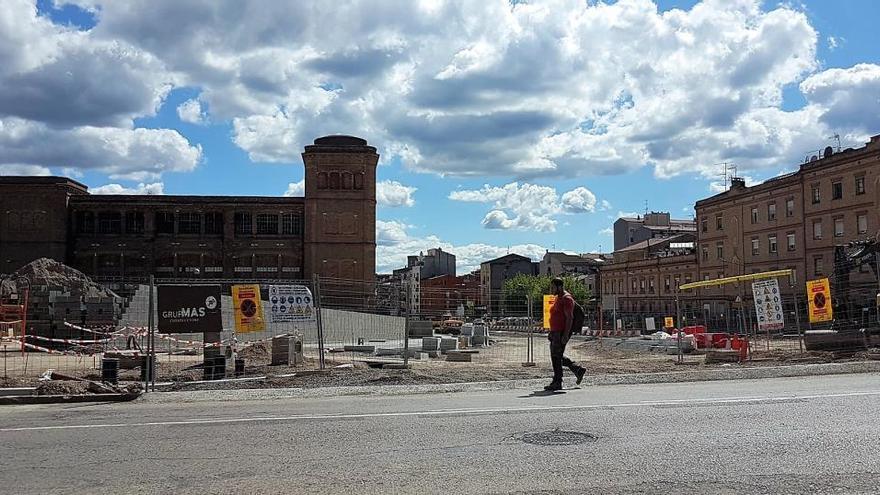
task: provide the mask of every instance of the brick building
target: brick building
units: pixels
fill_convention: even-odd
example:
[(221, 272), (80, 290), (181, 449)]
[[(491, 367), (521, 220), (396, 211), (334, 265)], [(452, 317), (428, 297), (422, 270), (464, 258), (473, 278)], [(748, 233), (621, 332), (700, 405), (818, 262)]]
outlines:
[(530, 258), (516, 254), (508, 254), (501, 257), (481, 263), (480, 272), (481, 282), (481, 299), (487, 313), (494, 317), (503, 316), (502, 312), (503, 306), (502, 289), (505, 281), (519, 274), (538, 275), (539, 263), (533, 262)]
[[(779, 284), (793, 307), (792, 294), (796, 294), (804, 310), (804, 283), (808, 280), (830, 276), (834, 271), (834, 247), (880, 235), (880, 136), (874, 136), (866, 146), (836, 153), (831, 149), (799, 166), (797, 171), (747, 188), (743, 179), (733, 179), (729, 190), (696, 202), (697, 232), (693, 235), (681, 234), (671, 238), (649, 239), (615, 252), (613, 262), (600, 267), (602, 306), (606, 312), (614, 308), (637, 319), (674, 311), (675, 287), (684, 283), (780, 269), (792, 269), (795, 273), (789, 282)], [(747, 284), (696, 289), (679, 294), (683, 316), (706, 321), (715, 328), (736, 322), (744, 305), (749, 304), (751, 287)], [(864, 289), (855, 304), (870, 308), (879, 286), (869, 267), (863, 265), (851, 274), (852, 287)], [(688, 239), (693, 240), (693, 249), (684, 250)]]
[[(741, 179), (733, 179), (730, 189), (696, 203), (700, 273), (700, 280), (779, 269), (794, 269), (795, 274), (789, 284), (781, 284), (783, 293), (802, 295), (805, 280), (828, 277), (834, 270), (834, 247), (853, 241), (877, 236), (880, 231), (878, 212), (880, 204), (880, 136), (874, 136), (866, 146), (835, 153), (829, 146), (820, 158), (815, 156), (796, 171), (748, 188)], [(700, 289), (709, 313), (718, 314), (731, 309), (731, 303), (742, 289), (731, 286), (724, 288)], [(867, 267), (863, 267), (850, 278), (856, 284), (877, 284)]]
[(317, 274), (327, 277), (373, 281), (375, 276), (375, 176), (378, 154), (364, 139), (348, 136), (325, 136), (306, 146), (302, 155), (305, 168), (305, 197), (90, 195), (86, 186), (65, 177), (0, 177), (0, 273), (9, 273), (38, 257), (47, 257), (62, 261), (92, 276), (141, 278), (151, 274), (164, 278), (183, 278), (302, 279)]
[(481, 305), (480, 274), (476, 272), (470, 274), (459, 276), (441, 275), (421, 280), (421, 311), (422, 315), (434, 317), (446, 314), (456, 314), (460, 307), (467, 315), (474, 314), (475, 308)]
[(699, 270), (694, 252), (695, 235), (691, 234), (682, 234), (670, 238), (646, 240), (615, 252), (613, 262), (601, 267), (601, 280), (600, 284), (602, 309), (607, 318), (616, 313), (619, 318), (628, 317), (637, 319), (650, 316), (657, 318), (676, 315), (676, 294), (684, 311), (693, 310), (693, 290), (677, 294), (677, 286), (695, 281)]
[(685, 233), (693, 233), (697, 230), (694, 220), (672, 219), (668, 212), (650, 212), (644, 216), (628, 217), (623, 217), (616, 220), (613, 226), (614, 240), (614, 250), (616, 251), (649, 239), (666, 238)]

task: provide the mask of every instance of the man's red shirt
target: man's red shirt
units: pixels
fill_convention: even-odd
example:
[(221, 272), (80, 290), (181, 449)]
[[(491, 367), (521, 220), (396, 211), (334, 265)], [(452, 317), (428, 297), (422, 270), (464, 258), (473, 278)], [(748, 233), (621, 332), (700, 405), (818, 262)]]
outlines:
[(569, 318), (573, 318), (574, 301), (572, 296), (566, 291), (563, 296), (557, 296), (555, 301), (550, 309), (550, 332), (564, 332), (566, 329), (566, 314)]

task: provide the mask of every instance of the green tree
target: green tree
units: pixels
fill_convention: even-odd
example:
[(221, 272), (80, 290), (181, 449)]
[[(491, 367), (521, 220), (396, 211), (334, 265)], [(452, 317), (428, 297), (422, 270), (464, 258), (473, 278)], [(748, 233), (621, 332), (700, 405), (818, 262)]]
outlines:
[[(509, 315), (527, 315), (527, 296), (532, 300), (532, 314), (535, 319), (541, 317), (543, 310), (543, 296), (550, 294), (551, 276), (533, 276), (521, 274), (505, 281), (502, 288), (505, 313)], [(591, 296), (585, 285), (572, 276), (563, 276), (564, 287), (579, 304), (585, 305)]]

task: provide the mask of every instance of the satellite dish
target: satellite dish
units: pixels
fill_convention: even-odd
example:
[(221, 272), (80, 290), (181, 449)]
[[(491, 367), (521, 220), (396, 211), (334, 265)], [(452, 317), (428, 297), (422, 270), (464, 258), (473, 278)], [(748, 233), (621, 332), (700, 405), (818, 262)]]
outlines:
[(833, 153), (833, 149), (831, 146), (827, 146), (824, 150), (823, 154), (823, 158), (827, 158), (831, 156)]

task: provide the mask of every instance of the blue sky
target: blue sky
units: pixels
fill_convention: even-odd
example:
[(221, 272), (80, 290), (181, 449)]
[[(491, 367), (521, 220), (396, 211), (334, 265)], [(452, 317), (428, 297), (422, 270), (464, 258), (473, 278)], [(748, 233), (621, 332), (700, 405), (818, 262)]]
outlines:
[(0, 174), (70, 174), (99, 192), (264, 195), (295, 193), (303, 174), (299, 151), (319, 134), (337, 133), (363, 136), (381, 150), (378, 271), (388, 271), (416, 251), (439, 245), (459, 255), (460, 272), (509, 250), (535, 257), (546, 249), (581, 252), (611, 249), (610, 225), (622, 213), (655, 210), (690, 219), (694, 202), (721, 189), (722, 162), (735, 163), (740, 174), (753, 183), (792, 169), (811, 151), (833, 143), (827, 137), (839, 132), (844, 146), (859, 146), (867, 136), (880, 133), (880, 45), (875, 24), (880, 15), (880, 3), (871, 0), (779, 2), (630, 0), (605, 4), (572, 1), (443, 3), (439, 2), (339, 2), (275, 2), (267, 9), (236, 2), (64, 2), (15, 0), (0, 17), (0, 87), (9, 97), (0, 99)]

